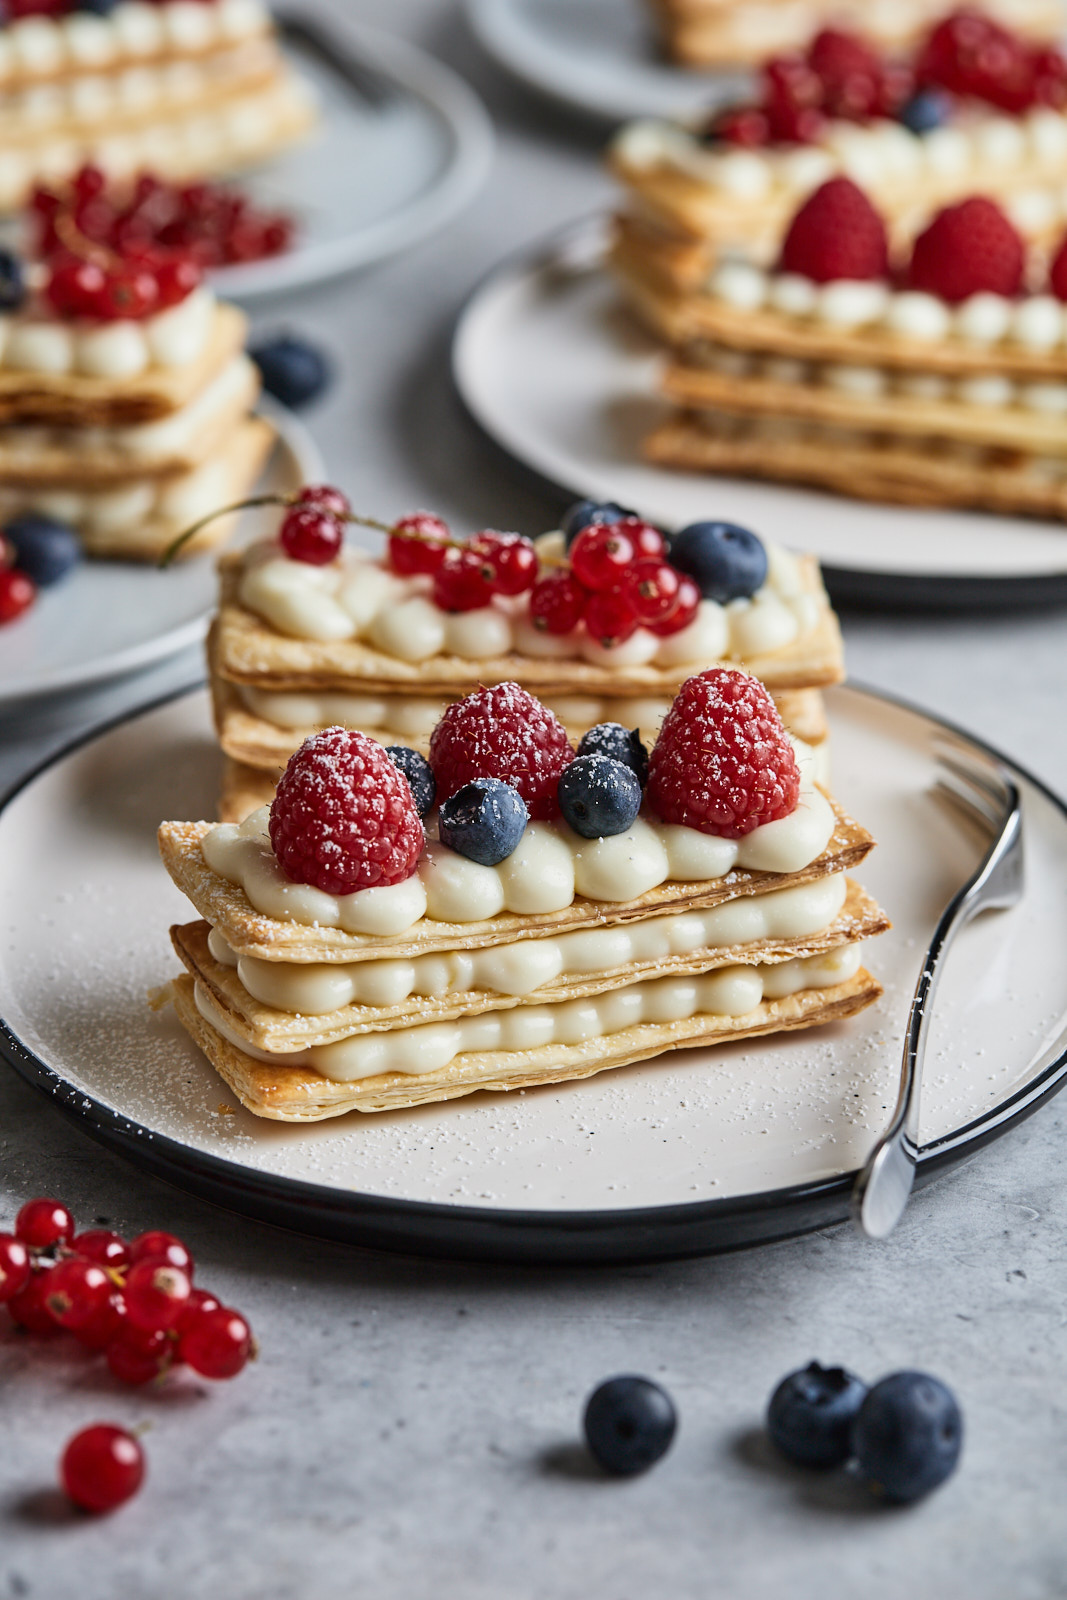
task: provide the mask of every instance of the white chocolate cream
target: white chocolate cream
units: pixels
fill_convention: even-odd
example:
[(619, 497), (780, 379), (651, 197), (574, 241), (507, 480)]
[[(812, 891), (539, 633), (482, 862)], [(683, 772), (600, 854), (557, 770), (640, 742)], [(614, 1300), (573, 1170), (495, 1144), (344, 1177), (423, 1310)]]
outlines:
[(531, 822), (513, 854), (493, 868), (477, 864), (432, 839), (421, 856), (416, 873), (399, 884), (337, 896), (286, 878), (274, 854), (268, 834), (269, 807), (263, 806), (239, 824), (218, 824), (204, 838), (200, 847), (208, 867), (241, 888), (252, 906), (264, 915), (308, 926), (341, 929), (350, 934), (380, 937), (404, 933), (422, 920), (467, 924), (487, 920), (504, 911), (526, 916), (562, 910), (577, 897), (623, 904), (666, 882), (707, 882), (721, 879), (735, 869), (787, 873), (802, 870), (822, 853), (834, 832), (834, 811), (811, 779), (811, 754), (802, 748), (802, 784), (797, 806), (788, 817), (759, 826), (737, 841), (640, 816), (626, 833), (607, 838), (583, 839), (562, 823)]
[[(526, 1005), (453, 1021), (358, 1035), (301, 1052), (273, 1055), (249, 1046), (230, 1024), (204, 985), (196, 982), (196, 1005), (207, 1021), (241, 1050), (261, 1061), (305, 1064), (334, 1081), (353, 1081), (388, 1072), (416, 1075), (442, 1070), (458, 1057), (492, 1052), (496, 1055), (557, 1046), (561, 1056), (569, 1048), (645, 1024), (665, 1024), (697, 1017), (741, 1017), (755, 1010), (764, 999), (776, 999), (811, 988), (833, 987), (846, 981), (860, 968), (861, 945), (849, 944), (823, 955), (767, 966), (730, 966), (696, 977), (654, 979), (613, 990), (603, 995), (538, 1006)], [(553, 1064), (542, 1055), (538, 1065)]]
[(131, 378), (153, 368), (173, 368), (191, 364), (201, 357), (210, 339), (215, 315), (215, 298), (209, 289), (200, 287), (175, 306), (141, 321), (119, 320), (112, 322), (65, 321), (48, 315), (20, 312), (0, 319), (0, 369), (61, 375), (70, 374), (109, 379)]
[[(285, 558), (272, 543), (250, 549), (239, 583), (240, 603), (287, 636), (322, 641), (362, 639), (384, 653), (409, 662), (419, 662), (443, 653), (481, 661), (516, 651), (533, 656), (568, 658), (579, 656), (597, 665), (707, 665), (725, 658), (742, 659), (781, 649), (815, 627), (826, 605), (822, 596), (807, 589), (796, 558), (780, 547), (768, 545), (768, 580), (754, 596), (721, 605), (704, 599), (692, 624), (664, 640), (641, 628), (623, 643), (608, 650), (589, 637), (582, 625), (566, 636), (553, 636), (534, 629), (528, 618), (528, 597), (495, 597), (489, 606), (456, 615), (440, 610), (430, 599), (430, 582), (426, 577), (398, 578), (362, 551), (348, 550), (338, 562), (319, 567)], [(537, 543), (542, 553), (562, 548), (562, 535), (550, 534)]]
[(623, 969), (639, 962), (657, 961), (749, 943), (811, 935), (828, 926), (840, 912), (846, 893), (845, 874), (834, 874), (812, 882), (756, 896), (744, 896), (716, 907), (652, 918), (638, 923), (584, 930), (475, 950), (430, 954), (407, 960), (372, 960), (344, 965), (280, 963), (236, 955), (215, 928), (209, 935), (209, 948), (217, 961), (236, 970), (244, 989), (262, 1004), (296, 1015), (321, 1016), (351, 1005), (395, 1006), (413, 995), (436, 997), (479, 991), (524, 998), (560, 978), (584, 977)]

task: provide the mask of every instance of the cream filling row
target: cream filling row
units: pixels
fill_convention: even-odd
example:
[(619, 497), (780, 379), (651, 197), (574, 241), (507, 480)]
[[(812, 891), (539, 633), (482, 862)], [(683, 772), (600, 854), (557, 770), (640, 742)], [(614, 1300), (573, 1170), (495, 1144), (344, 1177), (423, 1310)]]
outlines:
[(18, 18), (0, 29), (0, 83), (109, 67), (175, 53), (199, 54), (271, 31), (270, 15), (258, 0), (168, 0), (164, 3), (147, 3), (143, 0), (123, 0), (106, 17), (79, 10), (60, 17), (41, 15)]
[[(845, 945), (824, 955), (765, 966), (732, 966), (697, 977), (656, 979), (624, 987), (599, 996), (545, 1005), (526, 1005), (457, 1020), (352, 1037), (304, 1051), (278, 1055), (252, 1048), (235, 1029), (202, 982), (195, 983), (196, 1005), (207, 1022), (245, 1054), (271, 1064), (305, 1065), (334, 1081), (349, 1082), (390, 1072), (418, 1075), (442, 1070), (459, 1056), (479, 1052), (522, 1052), (554, 1046), (563, 1049), (616, 1034), (643, 1024), (666, 1024), (696, 1017), (744, 1017), (764, 1001), (781, 998), (807, 989), (837, 986), (852, 977), (860, 966), (861, 945)], [(542, 1057), (538, 1065), (552, 1065)]]
[(69, 374), (108, 379), (131, 378), (153, 367), (176, 368), (198, 361), (211, 337), (216, 317), (216, 302), (210, 290), (200, 287), (172, 308), (140, 321), (121, 319), (112, 322), (64, 321), (52, 316), (22, 313), (0, 318), (0, 369), (60, 376)]
[(588, 929), (481, 949), (429, 954), (409, 960), (374, 960), (343, 965), (282, 963), (237, 956), (217, 930), (211, 929), (208, 946), (217, 962), (235, 970), (246, 992), (266, 1006), (298, 1016), (321, 1016), (350, 1005), (395, 1006), (413, 995), (436, 998), (475, 990), (524, 998), (560, 978), (581, 978), (619, 970), (636, 963), (720, 950), (743, 944), (811, 935), (828, 926), (841, 911), (847, 888), (843, 872), (811, 882), (755, 896), (743, 896), (716, 907), (656, 917), (626, 925)]

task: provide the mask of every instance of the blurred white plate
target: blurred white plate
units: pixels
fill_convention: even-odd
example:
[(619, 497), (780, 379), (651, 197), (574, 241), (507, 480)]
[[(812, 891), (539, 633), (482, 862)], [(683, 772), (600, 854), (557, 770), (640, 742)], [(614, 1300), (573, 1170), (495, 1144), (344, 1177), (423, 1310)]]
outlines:
[[(203, 636), (216, 594), (215, 558), (210, 552), (161, 571), (152, 565), (115, 561), (84, 561), (67, 580), (41, 592), (34, 606), (16, 622), (0, 627), (0, 711), (40, 697), (88, 687), (149, 666), (180, 652)], [(304, 427), (278, 403), (264, 399), (259, 409), (278, 427), (278, 442), (254, 492), (286, 491), (323, 478), (322, 459)], [(233, 537), (241, 538), (240, 523)]]

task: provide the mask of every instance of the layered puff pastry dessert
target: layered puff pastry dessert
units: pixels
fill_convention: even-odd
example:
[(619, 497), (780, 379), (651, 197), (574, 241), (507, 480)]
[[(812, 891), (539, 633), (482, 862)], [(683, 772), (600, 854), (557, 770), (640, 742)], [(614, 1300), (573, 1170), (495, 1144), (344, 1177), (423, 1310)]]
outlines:
[(881, 991), (861, 964), (861, 942), (889, 925), (878, 907), (845, 873), (864, 858), (874, 841), (813, 783), (811, 754), (788, 736), (765, 687), (741, 670), (717, 666), (684, 681), (651, 751), (617, 724), (593, 730), (576, 752), (554, 714), (515, 682), (485, 688), (450, 705), (431, 735), (428, 760), (410, 747), (389, 751), (362, 733), (337, 727), (312, 735), (291, 758), (272, 801), (239, 824), (165, 822), (159, 833), (163, 861), (202, 919), (171, 929), (185, 972), (166, 989), (183, 1025), (242, 1103), (260, 1117), (299, 1122), (578, 1079), (678, 1048), (712, 1044), (835, 1022), (866, 1007)]
[(619, 722), (652, 740), (681, 683), (696, 669), (727, 661), (740, 663), (767, 683), (790, 730), (817, 750), (825, 749), (826, 725), (820, 690), (843, 677), (841, 636), (816, 565), (731, 524), (708, 521), (679, 531), (673, 538), (619, 505), (581, 502), (569, 509), (561, 528), (534, 540), (487, 530), (461, 542), (438, 517), (422, 512), (385, 526), (386, 550), (380, 558), (343, 542), (347, 503), (337, 490), (311, 487), (283, 512), (276, 537), (222, 557), (220, 607), (208, 641), (216, 726), (228, 763), (220, 815), (235, 822), (269, 799), (286, 760), (311, 732), (335, 722), (389, 744), (399, 740), (423, 751), (448, 705), (478, 686), (513, 680), (540, 697), (576, 741), (596, 723)]
[(625, 188), (614, 255), (623, 274), (680, 294), (701, 291), (724, 250), (740, 248), (759, 266), (773, 267), (789, 220), (809, 193), (835, 175), (851, 177), (869, 196), (895, 232), (911, 238), (934, 210), (979, 191), (1001, 201), (1017, 228), (1030, 238), (1043, 239), (1067, 224), (1067, 60), (1054, 42), (1059, 28), (1050, 28), (1046, 45), (1032, 44), (983, 13), (966, 9), (940, 21), (910, 58), (886, 58), (864, 37), (828, 27), (803, 54), (780, 56), (765, 64), (756, 98), (689, 125), (644, 120), (621, 130), (609, 151), (610, 166)]
[(291, 72), (280, 52), (268, 9), (257, 0), (96, 0), (90, 5), (61, 0), (7, 0), (0, 32), (0, 210), (15, 211), (25, 203), (37, 183), (67, 177), (88, 160), (116, 178), (149, 168), (168, 178), (187, 179), (240, 170), (285, 148), (312, 125), (316, 113), (309, 88)]

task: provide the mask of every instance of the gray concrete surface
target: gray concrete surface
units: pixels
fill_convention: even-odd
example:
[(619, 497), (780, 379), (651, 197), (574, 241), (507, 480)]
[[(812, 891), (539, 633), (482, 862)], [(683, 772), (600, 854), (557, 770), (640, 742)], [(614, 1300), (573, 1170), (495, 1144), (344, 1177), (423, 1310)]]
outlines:
[[(262, 1359), (231, 1386), (182, 1381), (159, 1395), (121, 1391), (67, 1348), (19, 1338), (0, 1317), (0, 1597), (237, 1600), (646, 1600), (646, 1596), (743, 1600), (920, 1597), (1028, 1600), (1067, 1595), (1065, 1356), (1067, 1216), (1061, 1165), (1065, 1105), (1054, 1104), (957, 1174), (917, 1198), (891, 1244), (867, 1246), (845, 1230), (719, 1260), (619, 1271), (493, 1270), (371, 1255), (285, 1235), (193, 1202), (103, 1153), (6, 1071), (0, 1074), (0, 1228), (30, 1193), (59, 1193), (83, 1219), (104, 1217), (123, 1230), (165, 1225), (188, 1239), (207, 1283), (248, 1312), (262, 1341)], [(309, 330), (339, 348), (345, 380), (309, 418), (335, 478), (372, 511), (430, 503), (463, 525), (546, 526), (556, 506), (498, 459), (461, 416), (447, 381), (446, 348), (454, 309), (492, 261), (608, 194), (596, 164), (597, 136), (512, 89), (477, 55), (451, 5), (395, 0), (388, 11), (354, 0), (350, 8), (428, 46), (469, 76), (497, 116), (501, 146), (491, 184), (464, 218), (404, 258), (257, 318)], [(846, 1482), (801, 1476), (772, 1459), (757, 1431), (763, 1403), (780, 1374), (813, 1356), (845, 1363), (872, 1378), (901, 1365), (928, 1367), (956, 1387), (967, 1417), (966, 1455), (957, 1478), (922, 1506), (902, 1513), (876, 1509)], [(1063, 614), (997, 620), (846, 619), (852, 673), (959, 718), (1065, 790)], [(599, 1478), (576, 1447), (581, 1400), (597, 1379), (629, 1368), (666, 1382), (681, 1408), (677, 1447), (647, 1478), (620, 1485)], [(149, 1483), (138, 1499), (110, 1520), (71, 1514), (53, 1489), (56, 1458), (68, 1434), (95, 1419), (148, 1424)], [(135, 682), (0, 724), (0, 787), (91, 721), (198, 675), (190, 657)]]

